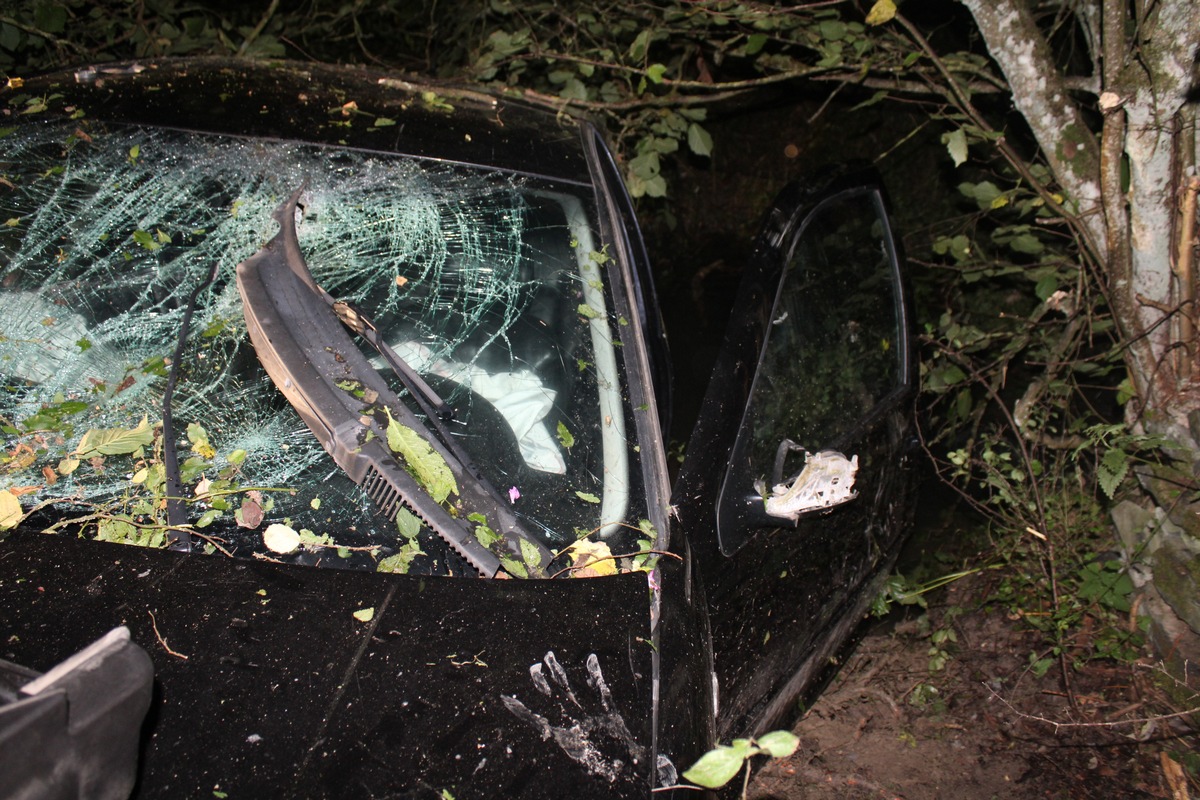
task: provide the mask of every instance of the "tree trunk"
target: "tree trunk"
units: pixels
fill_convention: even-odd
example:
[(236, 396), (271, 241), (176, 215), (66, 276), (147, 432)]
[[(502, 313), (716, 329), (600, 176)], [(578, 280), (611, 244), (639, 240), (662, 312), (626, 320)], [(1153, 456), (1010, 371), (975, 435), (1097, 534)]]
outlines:
[[(1139, 475), (1149, 497), (1143, 505), (1121, 504), (1113, 516), (1130, 559), (1144, 566), (1134, 577), (1144, 577), (1142, 610), (1151, 616), (1153, 642), (1181, 674), (1192, 674), (1183, 665), (1200, 657), (1200, 504), (1195, 501), (1200, 450), (1200, 369), (1196, 365), (1194, 278), (1179, 276), (1182, 188), (1195, 171), (1198, 143), (1196, 125), (1196, 61), (1200, 46), (1200, 4), (1194, 0), (1162, 0), (1153, 4), (1100, 0), (1099, 30), (1087, 30), (1101, 49), (1093, 60), (1101, 65), (1099, 106), (1104, 117), (1098, 145), (1084, 124), (1082, 111), (1068, 92), (1029, 4), (1020, 0), (962, 0), (974, 17), (989, 50), (1013, 90), (1015, 106), (1028, 123), (1061, 188), (1075, 201), (1081, 229), (1091, 241), (1083, 243), (1097, 263), (1124, 340), (1127, 367), (1137, 395), (1126, 411), (1134, 430), (1163, 436), (1174, 443), (1165, 450), (1169, 465), (1143, 469)], [(1081, 21), (1085, 28), (1097, 19), (1094, 14)]]

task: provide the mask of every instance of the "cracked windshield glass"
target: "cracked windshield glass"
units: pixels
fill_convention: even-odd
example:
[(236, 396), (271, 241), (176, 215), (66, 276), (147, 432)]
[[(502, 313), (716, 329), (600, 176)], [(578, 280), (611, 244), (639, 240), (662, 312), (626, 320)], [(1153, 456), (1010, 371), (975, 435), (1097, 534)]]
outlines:
[[(435, 487), (435, 504), (518, 578), (578, 566), (585, 551), (604, 560), (564, 574), (600, 575), (641, 566), (635, 559), (606, 557), (648, 550), (643, 496), (619, 350), (626, 324), (613, 297), (590, 188), (390, 155), (142, 128), (79, 129), (73, 124), (38, 124), (7, 131), (0, 163), (0, 371), (4, 384), (0, 407), (6, 444), (0, 476), (5, 528), (20, 520), (44, 530), (149, 546), (168, 544), (168, 484), (162, 420), (168, 383), (186, 527), (200, 549), (308, 564), (427, 574), (476, 574), (410, 503), (385, 511), (336, 464), (266, 372), (247, 334), (247, 315), (234, 273), (281, 231), (276, 217), (291, 194), (304, 187), (291, 213), (300, 252), (318, 287), (368, 317), (381, 340), (450, 407), (441, 428), (490, 485), (491, 506), (471, 507), (457, 485)], [(411, 411), (410, 426), (387, 427), (388, 457), (426, 489), (441, 466), (396, 445), (405, 438), (429, 453), (430, 421), (377, 350), (354, 338), (363, 356)], [(497, 516), (515, 520), (529, 541), (506, 544)], [(192, 295), (195, 305), (179, 359), (173, 357)], [(556, 554), (571, 546), (568, 558), (538, 562), (536, 552)], [(374, 435), (360, 425), (360, 443)]]

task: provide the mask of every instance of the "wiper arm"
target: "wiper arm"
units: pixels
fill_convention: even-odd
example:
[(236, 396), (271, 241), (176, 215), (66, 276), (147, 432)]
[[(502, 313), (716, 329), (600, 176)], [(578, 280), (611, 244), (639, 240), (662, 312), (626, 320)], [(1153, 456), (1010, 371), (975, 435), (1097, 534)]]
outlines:
[[(393, 519), (404, 505), (484, 576), (495, 576), (501, 569), (500, 556), (482, 545), (463, 518), (452, 516), (404, 469), (386, 445), (386, 409), (399, 424), (429, 434), (429, 427), (397, 396), (351, 338), (343, 324), (351, 309), (335, 300), (315, 282), (301, 254), (294, 226), (302, 186), (273, 213), (281, 231), (260, 251), (237, 266), (237, 278), (250, 338), (268, 375), (345, 473), (363, 488), (388, 518)], [(549, 550), (522, 528), (514, 513), (502, 502), (445, 431), (438, 416), (450, 409), (394, 351), (388, 364), (401, 366), (400, 377), (441, 437), (428, 436), (428, 444), (443, 457), (452, 472), (466, 511), (482, 513), (501, 535), (511, 556), (520, 563), (532, 544), (540, 563), (527, 565), (542, 572), (553, 558)], [(373, 345), (383, 344), (372, 324), (359, 314), (348, 325)], [(418, 380), (410, 384), (403, 371)]]
[(367, 315), (351, 303), (344, 301), (335, 301), (325, 294), (339, 320), (369, 343), (385, 360), (406, 388), (417, 400), (428, 417), (448, 421), (454, 418), (454, 409), (436, 393), (413, 368), (388, 345), (379, 335), (377, 326)]

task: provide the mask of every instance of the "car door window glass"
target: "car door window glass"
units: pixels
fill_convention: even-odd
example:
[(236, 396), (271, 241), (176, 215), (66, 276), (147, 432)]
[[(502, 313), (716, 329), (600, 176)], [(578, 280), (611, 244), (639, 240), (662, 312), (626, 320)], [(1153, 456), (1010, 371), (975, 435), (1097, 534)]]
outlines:
[[(754, 493), (795, 477), (804, 465), (804, 454), (838, 446), (877, 404), (903, 383), (904, 368), (894, 251), (878, 193), (864, 190), (830, 198), (815, 209), (794, 241), (775, 303), (754, 386), (724, 485), (720, 514), (722, 548), (727, 551), (744, 538), (744, 527), (753, 522), (763, 500)], [(759, 519), (758, 525), (770, 524), (770, 518)]]
[(883, 237), (883, 226), (870, 193), (829, 201), (816, 211), (791, 255), (774, 311), (753, 397), (751, 426), (757, 463), (774, 458), (778, 441), (787, 437), (814, 451), (834, 442), (900, 382), (901, 368), (893, 269)]

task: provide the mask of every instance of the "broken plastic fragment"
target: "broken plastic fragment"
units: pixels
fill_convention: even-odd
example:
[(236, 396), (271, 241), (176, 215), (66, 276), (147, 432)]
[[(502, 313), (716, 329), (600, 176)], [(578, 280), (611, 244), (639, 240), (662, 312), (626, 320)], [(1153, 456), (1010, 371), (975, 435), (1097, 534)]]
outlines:
[[(768, 515), (795, 520), (805, 511), (828, 508), (847, 502), (858, 495), (853, 489), (858, 465), (857, 454), (849, 459), (837, 451), (826, 450), (815, 453), (807, 453), (805, 466), (791, 484), (778, 484), (772, 488), (772, 495), (765, 497), (765, 508)], [(761, 495), (764, 487), (760, 484), (758, 488)]]

